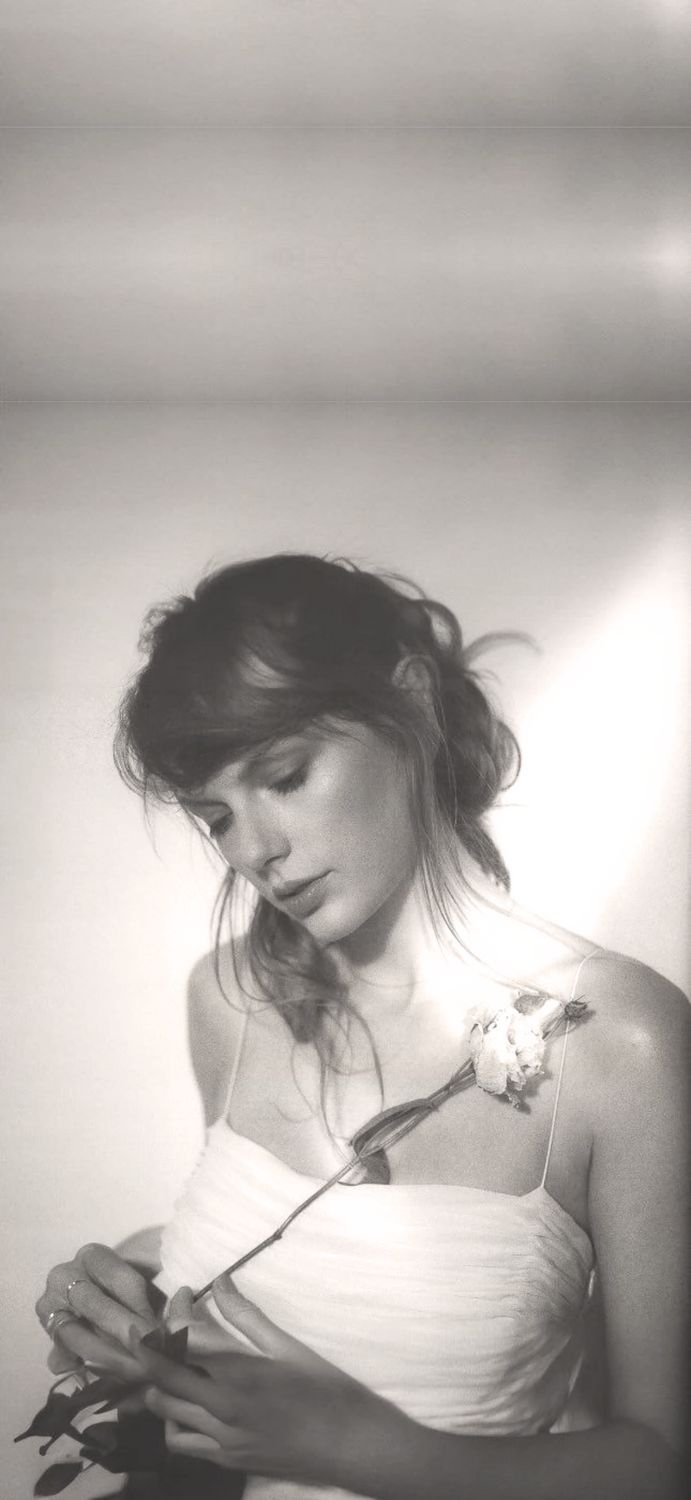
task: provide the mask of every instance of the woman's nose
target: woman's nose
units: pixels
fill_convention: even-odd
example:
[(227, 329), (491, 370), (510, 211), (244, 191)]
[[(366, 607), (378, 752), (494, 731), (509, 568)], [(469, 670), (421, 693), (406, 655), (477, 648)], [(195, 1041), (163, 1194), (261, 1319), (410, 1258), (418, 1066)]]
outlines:
[(284, 856), (289, 852), (289, 843), (275, 818), (268, 813), (263, 816), (256, 814), (237, 823), (234, 831), (235, 837), (232, 842), (232, 863), (247, 876), (263, 878), (267, 869), (275, 860)]

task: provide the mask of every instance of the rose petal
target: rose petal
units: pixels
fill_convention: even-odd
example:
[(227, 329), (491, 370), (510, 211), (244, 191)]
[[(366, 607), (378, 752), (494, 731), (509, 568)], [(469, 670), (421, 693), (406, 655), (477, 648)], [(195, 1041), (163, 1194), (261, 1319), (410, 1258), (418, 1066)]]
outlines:
[(505, 1027), (493, 1025), (491, 1029), (480, 1036), (475, 1046), (473, 1058), (477, 1083), (485, 1091), (496, 1094), (505, 1092), (507, 1080), (506, 1049)]

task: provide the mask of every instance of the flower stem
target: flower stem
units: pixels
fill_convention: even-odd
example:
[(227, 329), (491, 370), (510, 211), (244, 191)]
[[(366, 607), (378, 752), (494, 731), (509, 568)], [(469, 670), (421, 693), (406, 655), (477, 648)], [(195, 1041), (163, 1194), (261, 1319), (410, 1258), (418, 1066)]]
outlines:
[[(302, 1212), (357, 1166), (360, 1159), (356, 1154), (341, 1169), (322, 1184), (292, 1211), (282, 1223), (272, 1233), (237, 1260), (221, 1274), (231, 1276), (238, 1269), (253, 1259), (259, 1252), (280, 1240), (288, 1227)], [(198, 1302), (212, 1290), (214, 1283), (217, 1277), (206, 1284), (193, 1295), (193, 1303)]]

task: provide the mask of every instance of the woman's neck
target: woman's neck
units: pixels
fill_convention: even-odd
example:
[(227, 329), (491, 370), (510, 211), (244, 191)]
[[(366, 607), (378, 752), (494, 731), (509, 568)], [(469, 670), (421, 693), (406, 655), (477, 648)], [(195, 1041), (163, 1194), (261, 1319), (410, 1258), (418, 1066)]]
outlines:
[[(468, 997), (476, 993), (479, 974), (497, 977), (497, 927), (507, 915), (506, 899), (476, 867), (464, 872), (464, 879), (452, 894), (454, 933), (435, 930), (419, 874), (400, 887), (364, 925), (331, 949), (343, 978), (362, 1012), (407, 1014), (429, 995), (442, 996), (449, 989), (457, 997), (467, 988)], [(487, 953), (493, 954), (493, 962), (488, 963)]]

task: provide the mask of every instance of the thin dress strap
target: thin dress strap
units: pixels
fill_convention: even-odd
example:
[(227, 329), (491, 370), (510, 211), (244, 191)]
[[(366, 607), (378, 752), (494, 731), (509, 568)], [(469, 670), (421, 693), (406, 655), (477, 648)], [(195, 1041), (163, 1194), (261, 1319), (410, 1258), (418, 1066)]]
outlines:
[[(554, 1138), (558, 1107), (564, 1070), (568, 1037), (572, 1022), (567, 1018), (565, 1028), (558, 1076), (545, 1162), (540, 1186), (544, 1189), (546, 1181)], [(583, 957), (577, 968), (572, 985), (569, 1001), (573, 1001), (576, 997), (576, 989), (581, 972), (585, 964), (590, 958), (606, 956), (606, 950), (597, 949)]]
[(243, 1015), (236, 1049), (230, 1071), (223, 1105), (217, 1118), (217, 1122), (227, 1118), (233, 1092), (238, 1072), (242, 1054), (249, 1016), (249, 1007), (244, 1007)]

